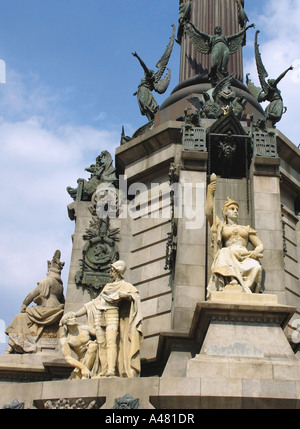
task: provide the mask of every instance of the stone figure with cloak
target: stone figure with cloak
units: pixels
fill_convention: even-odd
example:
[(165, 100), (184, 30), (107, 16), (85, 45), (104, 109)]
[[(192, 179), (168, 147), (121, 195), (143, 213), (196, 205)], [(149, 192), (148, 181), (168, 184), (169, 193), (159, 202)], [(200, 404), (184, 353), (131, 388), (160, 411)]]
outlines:
[(140, 364), (140, 350), (142, 338), (142, 318), (140, 308), (140, 299), (138, 290), (132, 284), (128, 283), (124, 280), (124, 274), (126, 270), (126, 265), (124, 261), (117, 261), (111, 265), (111, 276), (112, 282), (105, 285), (98, 297), (89, 302), (74, 314), (75, 317), (80, 317), (86, 315), (89, 328), (96, 331), (95, 332), (101, 369), (96, 378), (114, 376), (131, 378), (140, 376), (141, 367)]
[[(261, 289), (262, 273), (262, 268), (259, 259), (263, 257), (263, 253), (264, 247), (255, 230), (248, 226), (238, 225), (238, 216), (239, 204), (235, 201), (228, 197), (222, 208), (223, 221), (215, 214), (215, 200), (214, 196), (216, 189), (216, 176), (212, 175), (211, 182), (208, 186), (205, 214), (211, 227), (211, 237), (213, 253), (213, 261), (211, 269), (212, 273), (207, 290), (207, 297), (209, 297), (212, 291), (221, 291), (228, 286), (245, 293), (259, 293)], [(253, 250), (248, 250), (249, 243), (253, 246)]]
[[(58, 323), (63, 314), (64, 305), (63, 284), (61, 277), (61, 271), (64, 266), (64, 262), (60, 262), (61, 253), (58, 249), (54, 255), (52, 261), (48, 261), (48, 270), (46, 278), (38, 282), (36, 287), (25, 298), (21, 307), (21, 313), (16, 316), (7, 328), (5, 332), (9, 337), (8, 345), (9, 345), (7, 352), (12, 353), (35, 353), (37, 350), (37, 342), (46, 327), (57, 324), (58, 330)], [(29, 306), (32, 302), (37, 305)]]

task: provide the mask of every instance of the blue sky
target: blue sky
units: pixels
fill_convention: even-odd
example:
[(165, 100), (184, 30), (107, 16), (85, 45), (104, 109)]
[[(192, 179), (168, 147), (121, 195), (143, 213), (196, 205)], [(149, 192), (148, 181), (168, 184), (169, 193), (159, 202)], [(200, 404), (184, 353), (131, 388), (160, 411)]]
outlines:
[[(171, 34), (171, 24), (177, 21), (177, 5), (175, 0), (157, 0), (147, 1), (117, 0), (110, 2), (99, 0), (58, 0), (30, 0), (26, 2), (13, 0), (12, 2), (3, 2), (2, 13), (3, 21), (0, 32), (0, 53), (7, 62), (9, 68), (21, 72), (29, 87), (39, 84), (46, 86), (53, 95), (60, 111), (61, 121), (94, 126), (98, 119), (106, 119), (105, 126), (117, 129), (120, 123), (127, 122), (134, 126), (143, 122), (138, 118), (133, 117), (138, 113), (136, 101), (132, 95), (140, 79), (140, 66), (130, 53), (135, 50), (154, 66), (165, 47)], [(178, 78), (178, 65), (174, 70), (174, 80)], [(174, 53), (178, 60), (179, 47), (175, 47)]]
[[(63, 272), (64, 285), (67, 286), (72, 234), (75, 226), (67, 217), (67, 206), (71, 201), (65, 189), (68, 185), (75, 186), (79, 177), (89, 177), (84, 171), (102, 150), (109, 150), (112, 155), (119, 144), (122, 124), (128, 136), (147, 121), (140, 114), (134, 93), (143, 75), (140, 65), (130, 52), (137, 51), (149, 67), (154, 69), (170, 38), (173, 24), (178, 25), (178, 0), (8, 0), (0, 0), (0, 58), (6, 61), (6, 84), (0, 84), (0, 133), (1, 185), (0, 295), (0, 317), (7, 326), (19, 311), (23, 299), (46, 274), (47, 262), (57, 248), (62, 250), (62, 259), (67, 262)], [(293, 124), (298, 113), (300, 80), (300, 34), (298, 26), (300, 18), (300, 2), (296, 0), (245, 0), (246, 10), (250, 20), (261, 30), (260, 45), (264, 61), (271, 77), (276, 77), (293, 63), (297, 68), (279, 85), (288, 110), (278, 128), (298, 146), (299, 140), (297, 126)], [(172, 71), (172, 78), (169, 89), (164, 95), (155, 95), (160, 105), (178, 83), (180, 47), (175, 43), (169, 65)], [(253, 81), (258, 84), (253, 52), (254, 30), (250, 30), (244, 53), (244, 72), (250, 72)], [(0, 351), (7, 346), (2, 344), (0, 331)]]

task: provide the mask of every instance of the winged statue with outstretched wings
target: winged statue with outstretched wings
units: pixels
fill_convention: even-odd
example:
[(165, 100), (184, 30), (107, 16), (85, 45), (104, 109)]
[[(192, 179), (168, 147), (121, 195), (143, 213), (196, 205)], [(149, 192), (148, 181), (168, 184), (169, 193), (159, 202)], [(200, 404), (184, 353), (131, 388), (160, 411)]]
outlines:
[(244, 28), (239, 32), (230, 36), (226, 36), (222, 35), (222, 28), (219, 26), (215, 27), (214, 35), (209, 35), (201, 31), (189, 21), (185, 23), (185, 31), (191, 42), (199, 52), (206, 55), (211, 54), (211, 59), (210, 64), (211, 70), (209, 74), (210, 80), (214, 87), (223, 77), (228, 76), (228, 64), (230, 56), (238, 51), (242, 47), (246, 31), (250, 28), (255, 26), (252, 24)]
[(269, 101), (269, 105), (265, 108), (265, 116), (267, 120), (270, 120), (273, 126), (280, 121), (285, 110), (282, 97), (281, 92), (277, 87), (278, 83), (284, 78), (288, 71), (293, 69), (292, 65), (286, 70), (276, 79), (268, 79), (268, 74), (263, 63), (261, 55), (259, 49), (258, 38), (259, 30), (257, 30), (255, 36), (255, 56), (257, 71), (261, 87), (262, 88), (257, 87), (253, 84), (249, 78), (249, 73), (246, 77), (246, 82), (249, 90), (253, 97), (257, 99), (260, 102)]
[(167, 89), (171, 79), (171, 70), (167, 68), (167, 74), (163, 77), (167, 67), (173, 48), (175, 37), (175, 26), (173, 23), (173, 32), (169, 42), (164, 53), (156, 65), (158, 70), (156, 73), (147, 67), (143, 61), (135, 51), (132, 55), (138, 59), (145, 73), (141, 81), (137, 91), (133, 95), (137, 95), (138, 103), (140, 108), (141, 114), (146, 116), (149, 122), (153, 121), (155, 113), (158, 111), (159, 107), (152, 94), (152, 90), (162, 95)]

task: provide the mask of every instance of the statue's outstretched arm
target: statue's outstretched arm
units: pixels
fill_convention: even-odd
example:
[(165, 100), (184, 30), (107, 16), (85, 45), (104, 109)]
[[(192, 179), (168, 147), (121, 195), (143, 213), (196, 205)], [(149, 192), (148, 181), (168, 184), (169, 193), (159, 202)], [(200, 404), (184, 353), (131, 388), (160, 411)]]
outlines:
[(210, 41), (211, 35), (206, 34), (206, 33), (199, 30), (192, 22), (188, 21), (187, 20), (187, 24), (188, 24), (193, 28), (196, 33), (206, 39), (208, 40), (206, 41)]
[(141, 65), (144, 70), (144, 72), (148, 75), (150, 75), (150, 71), (149, 70), (143, 61), (136, 52), (133, 52), (132, 55), (138, 59)]
[(255, 27), (255, 24), (251, 24), (247, 26), (237, 33), (231, 36), (228, 36), (228, 40), (231, 41), (236, 38), (238, 38), (243, 35), (244, 35), (245, 32), (249, 29)]
[(293, 66), (291, 66), (281, 74), (275, 81), (275, 85), (277, 85), (285, 76), (288, 72), (288, 71), (293, 70)]
[(75, 317), (79, 317), (83, 316), (87, 314), (87, 311), (85, 307), (83, 307), (80, 309), (75, 313)]
[(244, 28), (243, 30), (246, 31), (251, 28), (255, 28), (255, 24), (253, 23), (249, 25)]

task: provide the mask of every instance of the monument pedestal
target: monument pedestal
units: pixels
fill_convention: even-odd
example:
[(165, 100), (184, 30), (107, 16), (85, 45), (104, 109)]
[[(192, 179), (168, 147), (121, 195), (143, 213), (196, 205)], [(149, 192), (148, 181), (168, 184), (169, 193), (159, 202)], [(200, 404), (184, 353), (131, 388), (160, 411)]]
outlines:
[(198, 354), (187, 362), (186, 371), (186, 378), (201, 378), (201, 384), (207, 395), (219, 397), (241, 397), (244, 402), (247, 398), (266, 399), (270, 402), (279, 399), (291, 399), (296, 397), (300, 384), (300, 361), (295, 355), (283, 331), (296, 308), (276, 304), (272, 296), (229, 292), (213, 292), (210, 301), (198, 304), (198, 316), (194, 321), (197, 340), (201, 346)]
[(276, 298), (265, 295), (251, 295), (227, 291), (213, 294), (210, 301), (197, 303), (189, 333), (169, 332), (161, 334), (160, 357), (164, 370), (161, 376), (149, 376), (131, 379), (125, 378), (111, 378), (92, 380), (55, 380), (48, 381), (37, 372), (45, 373), (45, 369), (58, 372), (67, 370), (66, 365), (59, 361), (46, 363), (44, 358), (44, 368), (36, 367), (36, 382), (12, 383), (11, 379), (14, 373), (16, 379), (21, 372), (24, 377), (24, 366), (28, 365), (27, 371), (33, 372), (32, 361), (29, 367), (30, 356), (22, 356), (22, 368), (12, 362), (12, 358), (21, 359), (18, 355), (5, 355), (11, 359), (10, 364), (1, 363), (2, 372), (10, 368), (11, 374), (6, 381), (2, 379), (0, 389), (2, 393), (1, 404), (8, 404), (16, 398), (20, 402), (25, 402), (25, 408), (43, 408), (48, 400), (56, 402), (61, 398), (72, 404), (80, 398), (89, 403), (96, 401), (96, 408), (112, 408), (115, 399), (127, 395), (139, 399), (141, 408), (176, 409), (193, 409), (222, 408), (226, 409), (273, 408), (299, 408), (300, 400), (300, 360), (296, 358), (283, 330), (294, 313), (296, 308), (276, 304)]
[(73, 367), (66, 363), (61, 351), (57, 338), (40, 338), (37, 343), (37, 353), (26, 353), (22, 354), (14, 353), (3, 353), (0, 357), (0, 386), (2, 380), (6, 380), (9, 382), (12, 380), (27, 382), (41, 381), (64, 378), (68, 378), (73, 369)]

